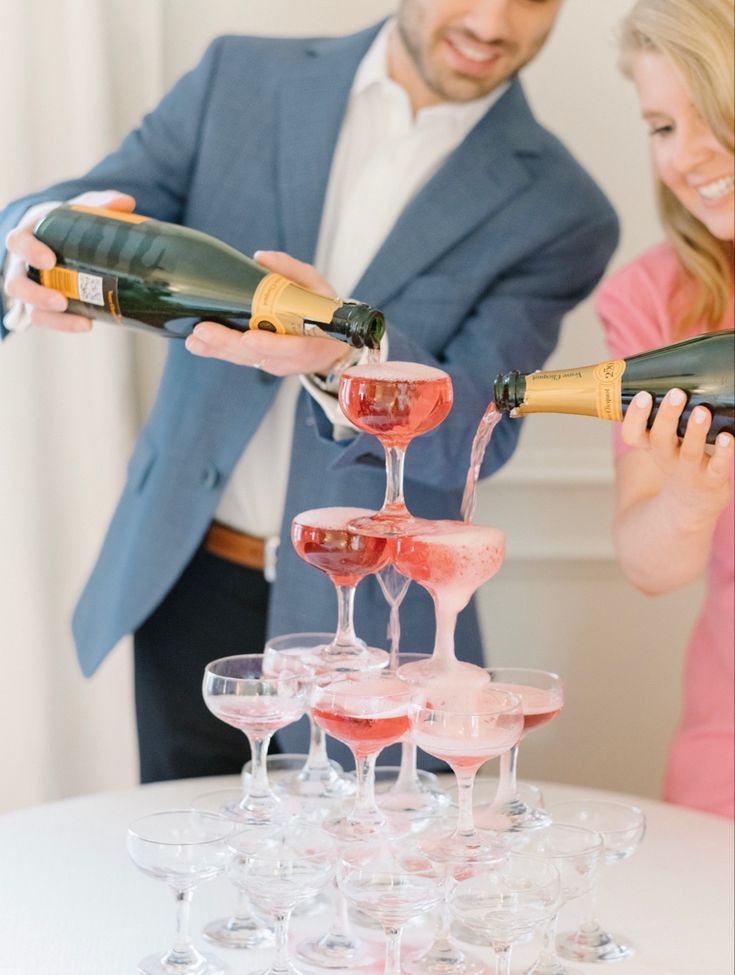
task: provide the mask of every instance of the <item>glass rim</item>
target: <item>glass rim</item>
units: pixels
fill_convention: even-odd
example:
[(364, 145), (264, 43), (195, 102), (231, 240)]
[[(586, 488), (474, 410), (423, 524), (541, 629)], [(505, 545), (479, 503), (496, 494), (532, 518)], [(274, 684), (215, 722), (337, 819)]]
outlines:
[[(237, 855), (249, 856), (253, 859), (259, 859), (259, 850), (263, 848), (262, 844), (270, 840), (276, 840), (281, 836), (288, 840), (301, 834), (306, 833), (318, 837), (322, 844), (321, 849), (316, 849), (310, 853), (300, 853), (296, 851), (286, 843), (287, 848), (293, 853), (292, 860), (307, 861), (322, 859), (326, 856), (337, 857), (337, 845), (327, 832), (316, 826), (291, 826), (275, 825), (270, 827), (255, 827), (258, 835), (254, 835), (252, 827), (238, 830), (230, 835), (227, 843), (228, 849)], [(241, 846), (236, 845), (238, 840), (245, 842), (251, 841), (254, 845), (251, 853), (243, 851)], [(261, 855), (260, 859), (267, 859)]]
[(521, 674), (542, 674), (552, 678), (562, 686), (564, 682), (558, 673), (540, 668), (521, 667), (507, 666), (503, 665), (501, 666), (492, 666), (481, 668), (487, 673), (494, 671), (512, 671)]
[[(495, 694), (504, 696), (510, 699), (507, 705), (492, 711), (462, 710), (449, 707), (430, 707), (425, 704), (419, 704), (416, 698), (422, 692), (422, 688), (413, 685), (411, 707), (431, 713), (453, 715), (467, 717), (475, 715), (482, 717), (489, 716), (497, 716), (518, 711), (520, 717), (524, 717), (522, 706), (522, 700), (520, 696), (511, 692), (502, 690), (494, 690), (491, 685), (474, 689), (481, 693), (489, 691)], [(424, 688), (425, 693), (430, 693), (429, 688)]]
[(227, 655), (210, 661), (205, 665), (204, 672), (205, 677), (210, 676), (224, 681), (249, 682), (269, 682), (289, 680), (300, 680), (310, 675), (310, 669), (305, 664), (301, 663), (297, 657), (287, 658), (294, 662), (294, 670), (298, 672), (269, 675), (264, 674), (249, 676), (240, 676), (218, 673), (214, 668), (229, 661), (240, 660), (254, 660), (258, 658), (263, 664), (266, 659), (266, 653), (262, 651), (257, 653)]
[[(601, 834), (616, 834), (629, 832), (633, 829), (646, 825), (646, 816), (642, 809), (637, 805), (616, 800), (592, 799), (588, 800), (580, 799), (562, 800), (551, 803), (547, 810), (552, 814), (553, 825), (576, 826), (580, 824), (557, 822), (553, 819), (553, 811), (561, 806), (594, 807), (600, 808), (604, 806), (613, 807), (618, 811), (632, 812), (637, 820), (626, 826), (615, 826), (609, 829), (600, 829), (590, 830)], [(589, 828), (584, 825), (579, 828)]]
[[(223, 842), (231, 838), (237, 827), (237, 823), (218, 812), (187, 807), (174, 809), (162, 810), (139, 817), (132, 821), (127, 828), (128, 837), (134, 837), (142, 842), (161, 846), (181, 846), (185, 847), (204, 846)], [(144, 835), (140, 830), (139, 823), (169, 816), (182, 814), (199, 817), (219, 822), (226, 828), (223, 835), (207, 839), (189, 840), (158, 840)]]
[(315, 697), (321, 695), (327, 695), (333, 691), (338, 692), (343, 686), (358, 684), (364, 681), (380, 680), (384, 682), (389, 676), (398, 684), (394, 691), (377, 691), (373, 693), (367, 693), (364, 699), (386, 699), (405, 698), (410, 703), (412, 691), (408, 682), (402, 680), (390, 669), (383, 668), (379, 670), (364, 672), (360, 671), (344, 672), (337, 672), (334, 677), (322, 683), (317, 682), (313, 693)]
[[(594, 852), (603, 853), (605, 845), (603, 836), (600, 831), (577, 825), (564, 823), (557, 823), (552, 821), (546, 829), (556, 828), (566, 831), (571, 831), (575, 833), (587, 833), (591, 838), (589, 844), (580, 850), (566, 852), (540, 853), (532, 851), (514, 850), (514, 855), (556, 860), (567, 859), (582, 856)], [(533, 844), (535, 837), (529, 837), (529, 842)], [(538, 835), (538, 841), (542, 840), (544, 836)], [(539, 831), (542, 835), (544, 830)]]

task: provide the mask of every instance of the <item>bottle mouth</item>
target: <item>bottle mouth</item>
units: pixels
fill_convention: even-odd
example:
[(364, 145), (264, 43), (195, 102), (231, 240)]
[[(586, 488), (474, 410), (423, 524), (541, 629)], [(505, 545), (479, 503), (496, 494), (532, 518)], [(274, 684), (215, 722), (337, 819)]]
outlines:
[(359, 302), (346, 301), (339, 307), (334, 316), (333, 320), (338, 320), (351, 326), (350, 335), (350, 340), (353, 345), (358, 348), (366, 347), (370, 349), (379, 349), (384, 335), (386, 326), (384, 314), (379, 310), (370, 308)]
[(493, 386), (493, 392), (496, 408), (503, 412), (509, 412), (521, 404), (525, 395), (525, 380), (519, 369), (506, 373), (501, 373), (496, 376)]

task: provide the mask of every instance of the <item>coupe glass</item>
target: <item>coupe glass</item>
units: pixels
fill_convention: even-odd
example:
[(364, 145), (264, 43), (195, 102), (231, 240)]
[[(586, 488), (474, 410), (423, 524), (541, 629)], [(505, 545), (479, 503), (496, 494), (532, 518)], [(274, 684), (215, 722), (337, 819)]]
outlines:
[(302, 975), (289, 959), (288, 940), (288, 929), (291, 916), (297, 906), (315, 898), (330, 879), (334, 871), (337, 854), (333, 841), (319, 828), (290, 826), (272, 830), (250, 829), (235, 836), (230, 843), (231, 859), (227, 870), (233, 882), (247, 894), (253, 904), (272, 919), (275, 928), (276, 948), (274, 960), (261, 975)]
[[(237, 889), (237, 902), (234, 914), (228, 917), (215, 919), (204, 926), (203, 934), (206, 939), (225, 947), (240, 949), (255, 949), (271, 945), (273, 941), (273, 932), (264, 922), (253, 914), (249, 900), (244, 891)], [(242, 790), (232, 788), (207, 792), (195, 797), (190, 804), (193, 810), (207, 812), (215, 812), (230, 819), (242, 829), (242, 824), (236, 811), (243, 795)]]
[[(401, 744), (401, 762), (398, 774), (389, 779), (388, 773), (383, 770), (381, 775), (384, 787), (380, 789), (379, 807), (386, 811), (403, 815), (418, 824), (433, 817), (449, 805), (449, 796), (439, 787), (437, 778), (419, 771), (417, 765), (417, 745), (408, 737)], [(391, 656), (391, 668), (402, 680), (411, 670), (411, 666), (426, 664), (431, 658), (431, 654), (421, 653), (399, 653)]]
[(333, 507), (303, 511), (292, 520), (291, 539), (297, 554), (305, 561), (328, 575), (335, 587), (338, 601), (338, 620), (336, 634), (319, 650), (318, 658), (325, 661), (330, 672), (338, 669), (353, 670), (364, 664), (378, 666), (385, 655), (384, 651), (369, 647), (356, 633), (354, 627), (354, 601), (357, 584), (366, 576), (376, 572), (386, 565), (391, 555), (391, 546), (386, 538), (353, 532), (349, 525), (357, 518), (371, 515), (369, 509), (349, 507)]
[[(400, 572), (419, 584), (429, 592), (434, 603), (436, 622), (436, 636), (431, 662), (411, 667), (421, 675), (429, 677), (436, 673), (458, 667), (473, 668), (470, 664), (459, 665), (455, 654), (454, 639), (457, 617), (460, 611), (466, 607), (475, 591), (498, 571), (502, 564), (505, 550), (505, 536), (499, 529), (487, 526), (469, 525), (462, 522), (445, 520), (441, 521), (424, 521), (416, 524), (412, 533), (397, 539), (394, 544), (393, 564)], [(488, 678), (484, 674), (482, 681), (487, 682)]]
[[(487, 671), (493, 686), (513, 693), (520, 697), (524, 716), (523, 738), (531, 730), (547, 723), (559, 714), (564, 704), (564, 693), (562, 681), (558, 675), (547, 671), (524, 668), (494, 667)], [(482, 812), (482, 825), (486, 828), (516, 831), (541, 828), (550, 825), (551, 817), (543, 807), (529, 805), (519, 794), (517, 780), (517, 766), (519, 742), (507, 753), (501, 757), (498, 791), (492, 806)]]
[(306, 708), (306, 691), (312, 674), (298, 660), (284, 658), (276, 674), (271, 666), (264, 672), (264, 654), (249, 654), (221, 658), (206, 665), (203, 683), (203, 695), (206, 706), (216, 717), (242, 731), (249, 741), (252, 759), (252, 770), (249, 789), (233, 810), (242, 822), (249, 825), (269, 825), (290, 814), (290, 807), (269, 788), (266, 767), (266, 756), (271, 737), (278, 730), (300, 719)]
[(512, 946), (532, 934), (536, 928), (549, 920), (559, 910), (560, 896), (560, 879), (558, 869), (549, 861), (528, 856), (511, 855), (480, 876), (458, 883), (450, 899), (450, 906), (453, 914), (460, 922), (487, 938), (492, 945), (496, 958), (496, 975), (511, 975), (510, 958)]
[(473, 786), (477, 772), (484, 763), (510, 749), (519, 738), (524, 723), (520, 699), (512, 693), (495, 689), (491, 685), (467, 686), (459, 679), (440, 679), (436, 678), (420, 688), (413, 685), (413, 699), (410, 711), (412, 739), (427, 753), (447, 763), (455, 774), (458, 788), (458, 814), (456, 829), (449, 835), (441, 834), (423, 842), (422, 847), (429, 857), (440, 859), (448, 856), (457, 861), (487, 860), (497, 846), (491, 833), (483, 835), (475, 827), (473, 815)]
[[(273, 658), (276, 663), (281, 655), (295, 658), (314, 671), (314, 679), (324, 679), (344, 673), (356, 671), (364, 672), (383, 669), (388, 665), (389, 658), (386, 652), (373, 648), (365, 654), (342, 656), (336, 659), (324, 652), (333, 638), (332, 634), (321, 632), (289, 633), (269, 639), (265, 644), (266, 670), (270, 666), (269, 661)], [(278, 785), (287, 794), (309, 802), (338, 800), (354, 794), (354, 780), (345, 776), (342, 767), (328, 757), (325, 732), (314, 720), (309, 708), (310, 742), (308, 755), (304, 763), (291, 775), (284, 775)]]
[(323, 685), (317, 684), (312, 691), (312, 716), (323, 730), (348, 746), (355, 757), (357, 787), (354, 805), (350, 813), (324, 824), (340, 841), (363, 840), (385, 832), (389, 822), (376, 804), (374, 784), (375, 765), (378, 754), (386, 747), (399, 741), (407, 734), (409, 726), (408, 715), (411, 687), (390, 672), (381, 671), (364, 675), (356, 674), (343, 676)]
[[(553, 824), (545, 828), (526, 834), (526, 840), (518, 852), (546, 859), (556, 866), (560, 875), (560, 907), (572, 900), (586, 895), (593, 889), (603, 852), (603, 840), (599, 833), (581, 827)], [(537, 960), (525, 975), (581, 975), (577, 970), (571, 970), (559, 959), (556, 949), (557, 912), (545, 925), (543, 948)]]
[(453, 397), (451, 377), (442, 370), (415, 362), (390, 361), (380, 364), (362, 364), (347, 369), (340, 378), (339, 401), (343, 413), (359, 430), (376, 436), (384, 448), (386, 467), (386, 492), (383, 506), (378, 513), (356, 519), (354, 526), (373, 535), (396, 536), (409, 530), (414, 521), (405, 504), (403, 489), (405, 451), (414, 438), (432, 430), (444, 420), (451, 409)]
[[(579, 800), (555, 803), (549, 809), (555, 823), (581, 827), (599, 833), (603, 843), (603, 864), (613, 864), (629, 858), (636, 850), (644, 836), (646, 825), (645, 815), (638, 807), (612, 801)], [(597, 884), (593, 884), (588, 897), (588, 917), (575, 932), (560, 936), (557, 944), (558, 954), (567, 959), (580, 962), (611, 962), (631, 957), (634, 951), (627, 939), (604, 930), (596, 918)]]
[(217, 814), (186, 809), (160, 812), (137, 819), (129, 827), (127, 833), (127, 849), (131, 859), (143, 872), (156, 879), (164, 880), (174, 892), (177, 904), (176, 937), (172, 948), (163, 955), (153, 954), (138, 963), (139, 975), (218, 975), (225, 971), (225, 965), (216, 957), (201, 953), (192, 943), (189, 936), (190, 905), (193, 891), (199, 883), (213, 879), (224, 871), (228, 855), (228, 842), (237, 827), (233, 821)]
[[(468, 955), (453, 937), (451, 927), (452, 920), (449, 902), (451, 892), (458, 881), (482, 874), (499, 861), (500, 851), (491, 850), (485, 862), (478, 855), (471, 864), (463, 858), (457, 862), (451, 855), (451, 847), (446, 856), (440, 844), (426, 843), (427, 836), (423, 838), (400, 857), (408, 869), (435, 876), (442, 889), (442, 897), (440, 915), (434, 938), (430, 946), (417, 955), (411, 956), (403, 963), (406, 975), (485, 975), (487, 968), (481, 961)], [(437, 822), (428, 828), (436, 833), (446, 833), (445, 823)], [(431, 858), (424, 852), (423, 845), (428, 845), (432, 852)]]
[(342, 888), (347, 899), (366, 915), (382, 925), (386, 938), (386, 950), (384, 975), (405, 975), (406, 970), (401, 963), (400, 948), (403, 929), (408, 922), (433, 910), (440, 904), (442, 896), (441, 886), (433, 876), (422, 875), (407, 869), (398, 858), (386, 856), (363, 866), (347, 869), (342, 880)]

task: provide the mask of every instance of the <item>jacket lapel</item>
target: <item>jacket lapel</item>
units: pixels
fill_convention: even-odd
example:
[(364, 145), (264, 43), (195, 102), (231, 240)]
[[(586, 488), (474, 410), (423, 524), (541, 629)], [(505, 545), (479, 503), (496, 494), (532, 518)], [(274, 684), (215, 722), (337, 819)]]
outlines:
[(524, 188), (531, 179), (522, 159), (524, 154), (535, 154), (538, 146), (539, 130), (529, 108), (519, 82), (514, 80), (507, 92), (498, 100), (441, 168), (400, 215), (385, 242), (365, 272), (353, 293), (377, 305), (387, 302), (404, 286)]
[(277, 188), (281, 209), (281, 218), (285, 250), (299, 259), (311, 262), (314, 258), (331, 165), (351, 86), (357, 68), (382, 24), (342, 39), (316, 40), (308, 49), (299, 70), (287, 76), (280, 94), (278, 126), (279, 153), (278, 157)]

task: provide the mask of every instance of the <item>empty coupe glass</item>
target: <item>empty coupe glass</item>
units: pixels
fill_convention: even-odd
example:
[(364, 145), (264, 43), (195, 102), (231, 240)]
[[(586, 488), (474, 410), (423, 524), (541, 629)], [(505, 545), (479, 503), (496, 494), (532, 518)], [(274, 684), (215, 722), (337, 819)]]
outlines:
[(492, 945), (496, 956), (496, 975), (511, 975), (510, 958), (512, 946), (532, 934), (537, 927), (545, 923), (558, 911), (560, 902), (560, 879), (558, 869), (548, 861), (528, 856), (510, 855), (482, 875), (459, 883), (450, 898), (451, 911), (459, 921), (486, 937)]
[[(600, 833), (603, 843), (603, 864), (614, 864), (631, 857), (644, 837), (646, 825), (645, 815), (638, 807), (613, 801), (578, 800), (555, 803), (549, 809), (555, 823), (577, 826)], [(632, 956), (634, 950), (627, 938), (607, 932), (596, 919), (597, 884), (593, 884), (588, 897), (588, 917), (575, 932), (560, 936), (557, 944), (558, 954), (567, 959), (580, 962), (604, 962), (617, 961)]]
[(216, 957), (201, 952), (192, 944), (189, 934), (189, 917), (192, 892), (199, 883), (213, 879), (224, 871), (228, 856), (228, 843), (237, 827), (233, 821), (221, 815), (189, 809), (160, 812), (140, 818), (131, 823), (127, 832), (127, 850), (132, 861), (147, 875), (166, 882), (174, 893), (177, 905), (176, 934), (173, 947), (163, 955), (153, 954), (140, 961), (137, 968), (140, 975), (219, 975), (227, 967)]
[(276, 669), (271, 665), (264, 671), (264, 654), (248, 654), (221, 658), (208, 664), (205, 670), (202, 690), (206, 706), (219, 719), (243, 731), (249, 741), (252, 758), (252, 768), (249, 790), (233, 810), (244, 824), (269, 825), (290, 814), (289, 807), (269, 787), (266, 766), (266, 757), (270, 739), (276, 731), (301, 718), (306, 706), (306, 694), (311, 674), (299, 661), (284, 657)]
[(296, 907), (316, 897), (332, 876), (335, 867), (337, 852), (332, 839), (317, 827), (292, 827), (269, 830), (251, 829), (240, 833), (231, 840), (230, 849), (232, 855), (228, 868), (228, 873), (233, 882), (246, 893), (254, 905), (271, 918), (275, 927), (276, 947), (275, 956), (270, 966), (261, 975), (302, 975), (290, 962), (288, 946), (288, 929), (291, 916)]

